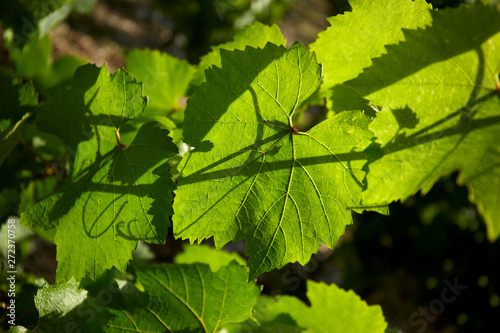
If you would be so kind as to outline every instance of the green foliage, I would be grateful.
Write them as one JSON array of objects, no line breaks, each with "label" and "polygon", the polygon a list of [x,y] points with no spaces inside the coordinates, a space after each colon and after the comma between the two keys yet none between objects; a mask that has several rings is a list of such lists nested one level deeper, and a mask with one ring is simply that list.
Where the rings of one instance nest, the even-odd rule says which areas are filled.
[{"label": "green foliage", "polygon": [[11,45],[16,49],[21,48],[26,44],[32,41],[43,37],[55,26],[61,22],[74,10],[81,12],[90,12],[97,0],[52,0],[48,1],[32,0],[12,0],[10,1],[2,1],[0,4],[0,19],[4,23],[4,28],[8,29],[8,34]]},{"label": "green foliage", "polygon": [[[84,66],[75,57],[51,61],[51,43],[44,33],[74,9],[88,10],[95,1],[53,1],[49,11],[41,13],[40,2],[19,0],[2,4],[2,24],[6,27],[5,40],[12,67],[0,74],[0,174],[2,178],[0,216],[21,213],[21,223],[57,245],[57,284],[40,288],[34,300],[40,316],[35,332],[71,330],[118,332],[205,332],[251,330],[259,332],[383,332],[387,326],[379,306],[369,306],[351,291],[312,282],[307,283],[310,306],[290,295],[271,298],[261,295],[254,278],[292,262],[306,264],[322,243],[333,249],[355,213],[371,210],[387,214],[387,204],[421,192],[425,194],[442,175],[460,171],[459,182],[468,186],[469,196],[485,219],[490,241],[500,237],[500,150],[497,140],[500,129],[500,7],[479,4],[435,11],[424,1],[352,1],[352,11],[329,19],[331,26],[308,48],[296,41],[289,49],[278,27],[257,23],[236,32],[233,41],[213,47],[197,67],[156,50],[133,50],[126,53],[127,68],[110,75],[106,67]],[[228,243],[245,239],[248,268],[242,257],[202,246],[186,246],[171,264],[154,265],[134,263],[126,270],[139,241],[163,244],[172,220],[173,237],[198,242],[212,238],[218,250]],[[304,131],[298,129],[296,115],[311,103],[319,104],[326,95],[329,118]],[[18,17],[24,15],[33,26],[20,43]],[[246,19],[240,12],[256,9],[242,1],[229,24]],[[207,2],[189,2],[188,11],[207,7]],[[18,326],[12,332],[23,332],[28,329]]]},{"label": "green foliage", "polygon": [[23,131],[24,125],[31,114],[32,107],[37,104],[37,97],[35,91],[30,83],[22,83],[17,78],[4,75],[0,73],[0,90],[3,92],[0,98],[0,103],[3,109],[0,118],[0,166],[17,143]]}]

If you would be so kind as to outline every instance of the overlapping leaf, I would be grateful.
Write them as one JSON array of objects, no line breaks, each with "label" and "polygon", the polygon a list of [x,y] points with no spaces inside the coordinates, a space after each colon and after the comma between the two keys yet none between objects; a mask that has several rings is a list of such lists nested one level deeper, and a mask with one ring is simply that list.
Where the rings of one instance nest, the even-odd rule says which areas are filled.
[{"label": "overlapping leaf", "polygon": [[500,7],[478,6],[432,12],[432,26],[422,30],[405,32],[405,42],[387,48],[388,54],[374,60],[373,65],[357,78],[333,90],[333,99],[344,109],[356,108],[366,104],[365,97],[372,104],[383,107],[370,128],[376,133],[381,150],[367,166],[367,189],[364,203],[387,202],[406,198],[421,189],[423,193],[427,192],[441,175],[460,170],[459,182],[469,186],[471,200],[476,202],[486,221],[488,228],[488,236],[492,240],[500,236],[500,149],[498,143],[500,128],[500,82],[498,77],[500,70]]},{"label": "overlapping leaf", "polygon": [[217,250],[205,244],[195,245],[183,246],[183,252],[176,255],[173,261],[178,264],[183,264],[204,263],[209,265],[212,271],[217,271],[220,267],[228,265],[232,261],[236,261],[241,265],[246,266],[246,261],[236,252],[229,253],[222,250]]},{"label": "overlapping leaf", "polygon": [[56,193],[40,202],[22,214],[21,219],[25,225],[47,229],[58,226],[55,241],[58,247],[57,257],[58,263],[57,276],[59,280],[66,280],[73,276],[78,279],[88,274],[94,279],[108,269],[114,266],[123,271],[138,240],[160,243],[164,242],[171,208],[171,192],[174,187],[168,173],[168,158],[177,152],[168,135],[168,131],[155,127],[153,123],[146,124],[139,129],[133,142],[127,147],[119,141],[119,130],[126,121],[140,115],[145,107],[146,99],[142,94],[142,85],[138,83],[123,70],[118,70],[116,74],[110,75],[104,66],[101,70],[89,65],[80,68],[75,75],[71,89],[59,88],[52,91],[48,101],[40,110],[37,120],[40,127],[62,137],[66,142],[70,167],[69,174]]},{"label": "overlapping leaf", "polygon": [[304,304],[299,298],[290,296],[278,296],[274,298],[266,295],[261,295],[256,303],[252,318],[242,323],[229,325],[225,327],[229,333],[243,332],[295,332],[356,333],[360,332],[381,333],[385,331],[387,325],[380,306],[369,306],[357,295],[352,290],[346,291],[333,284],[329,285],[308,280],[307,285],[307,297],[311,305]]},{"label": "overlapping leaf", "polygon": [[296,132],[291,121],[294,110],[318,88],[321,77],[321,66],[316,63],[315,56],[297,42],[289,49],[268,43],[264,49],[248,48],[244,51],[222,51],[222,69],[214,68],[206,71],[207,82],[199,87],[187,105],[184,131],[185,141],[196,148],[186,155],[179,168],[182,172],[174,205],[174,232],[177,237],[201,240],[213,236],[217,247],[221,247],[228,242],[245,238],[247,242],[247,251],[252,278],[262,273],[295,261],[305,264],[322,242],[332,248],[351,220],[350,208],[360,208],[362,168],[366,158],[362,152],[370,143],[371,133],[367,129],[370,119],[360,112],[346,112],[318,125],[307,132]]},{"label": "overlapping leaf", "polygon": [[248,272],[246,268],[232,261],[228,266],[221,267],[218,271],[212,272],[209,266],[204,264],[180,265],[167,265],[136,267],[134,268],[138,281],[144,289],[144,293],[139,294],[135,292],[124,293],[123,299],[115,304],[111,312],[115,317],[108,323],[106,332],[216,332],[220,326],[228,323],[241,322],[250,317],[253,308],[261,288],[246,282]]},{"label": "overlapping leaf", "polygon": [[279,296],[274,306],[269,306],[273,311],[273,315],[285,314],[290,316],[296,321],[297,325],[305,330],[305,332],[311,332],[318,333],[322,332],[329,333],[356,333],[360,332],[383,333],[387,327],[387,323],[385,320],[380,306],[369,306],[356,295],[352,290],[346,291],[338,287],[334,284],[329,285],[308,281],[307,284],[307,296],[312,306],[308,306],[295,297],[287,296]]},{"label": "overlapping leaf", "polygon": [[135,77],[138,81],[143,82],[145,94],[149,96],[149,101],[144,116],[165,115],[169,112],[179,108],[179,98],[186,96],[187,89],[192,78],[195,70],[188,62],[160,52],[156,50],[134,50],[126,53],[127,69],[131,75]]},{"label": "overlapping leaf", "polygon": [[[431,21],[429,9],[430,7],[425,0],[389,0],[376,0],[372,1],[350,0],[352,11],[344,14],[331,17],[328,20],[331,25],[328,29],[318,34],[318,39],[309,46],[317,55],[318,61],[324,65],[324,76],[322,88],[325,92],[336,84],[340,84],[347,80],[355,78],[363,69],[371,64],[371,59],[384,53],[384,45],[396,43],[404,39],[402,28],[413,29],[424,26]],[[335,111],[343,111],[336,107]],[[335,108],[335,99],[333,103]]]}]

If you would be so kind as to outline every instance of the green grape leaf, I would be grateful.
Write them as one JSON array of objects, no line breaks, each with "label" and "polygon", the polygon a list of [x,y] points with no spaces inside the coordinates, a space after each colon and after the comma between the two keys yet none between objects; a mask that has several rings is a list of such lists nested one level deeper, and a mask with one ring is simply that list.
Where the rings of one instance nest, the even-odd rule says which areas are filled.
[{"label": "green grape leaf", "polygon": [[234,252],[230,253],[225,251],[219,250],[204,244],[194,246],[190,245],[183,246],[183,251],[175,256],[174,262],[178,264],[184,264],[203,263],[208,264],[213,272],[217,271],[220,267],[228,265],[232,261],[237,261],[241,266],[246,266],[246,262],[238,253]]},{"label": "green grape leaf", "polygon": [[[429,9],[432,7],[424,0],[377,0],[373,1],[349,0],[353,12],[347,12],[342,15],[327,18],[331,26],[318,34],[318,39],[310,45],[311,50],[316,53],[318,61],[324,65],[324,76],[322,86],[323,91],[330,89],[335,85],[356,77],[363,69],[371,64],[371,59],[384,53],[384,45],[396,43],[404,39],[403,28],[412,29],[425,26],[431,21]],[[334,111],[342,111],[336,107]]]},{"label": "green grape leaf", "polygon": [[369,306],[357,295],[352,290],[346,291],[333,284],[328,285],[311,281],[307,281],[307,297],[311,304],[309,307],[296,297],[288,296],[278,296],[274,306],[268,306],[270,313],[268,316],[276,316],[279,314],[286,314],[292,317],[296,321],[297,325],[305,330],[305,332],[311,332],[318,333],[322,332],[329,333],[357,333],[362,332],[379,333],[383,333],[387,327],[387,323],[384,318],[381,308],[377,305]]},{"label": "green grape leaf", "polygon": [[387,48],[388,54],[374,60],[373,65],[357,78],[333,90],[333,97],[346,108],[368,103],[383,107],[370,127],[377,137],[378,152],[366,166],[367,174],[364,202],[388,203],[399,199],[403,200],[419,190],[425,194],[442,175],[456,171],[460,172],[459,183],[468,185],[471,200],[476,203],[487,224],[489,240],[495,240],[500,234],[500,147],[497,142],[500,131],[500,52],[500,7],[477,5],[444,10],[432,13],[432,26],[416,31],[405,31],[405,42]]},{"label": "green grape leaf", "polygon": [[190,82],[193,77],[195,70],[188,62],[155,50],[133,50],[126,53],[125,58],[128,72],[138,80],[144,84],[144,89],[145,93],[149,98],[148,104],[143,116],[167,115],[170,111],[180,109],[179,98],[186,96]]},{"label": "green grape leaf", "polygon": [[371,143],[372,133],[366,129],[371,119],[360,112],[347,112],[321,123],[307,132],[299,132],[293,128],[292,117],[299,105],[317,89],[321,80],[321,66],[316,63],[315,56],[298,42],[289,49],[268,43],[264,49],[248,48],[244,51],[222,51],[222,69],[214,68],[207,70],[207,82],[201,85],[188,101],[184,129],[185,141],[196,149],[185,155],[178,168],[181,172],[174,204],[174,236],[200,241],[213,235],[217,249],[229,242],[245,238],[251,278],[294,261],[305,264],[323,242],[332,249],[345,228],[352,221],[350,208],[360,208],[361,179],[365,176],[361,170],[367,158],[362,151]]},{"label": "green grape leaf", "polygon": [[251,316],[253,307],[260,292],[260,288],[252,283],[246,283],[248,269],[232,261],[228,266],[223,266],[216,272],[212,272],[209,266],[204,264],[178,265],[138,266],[134,267],[138,282],[145,291],[144,293],[123,293],[124,297],[111,311],[115,316],[108,324],[107,332],[216,332],[223,324],[244,321]]},{"label": "green grape leaf", "polygon": [[62,284],[58,284],[51,286],[46,285],[39,289],[34,299],[36,308],[39,312],[39,318],[38,322],[33,330],[29,330],[21,326],[12,327],[9,332],[16,333],[26,332],[41,333],[66,332],[100,332],[105,324],[110,318],[109,310],[99,307],[99,311],[95,311],[96,299],[88,294],[87,290],[78,288],[78,283],[72,280]]},{"label": "green grape leaf", "polygon": [[256,48],[262,48],[269,42],[278,45],[286,45],[286,40],[281,33],[279,27],[275,24],[268,26],[256,21],[254,24],[245,27],[241,29],[236,30],[233,40],[229,42],[212,47],[212,51],[202,57],[198,66],[198,71],[195,80],[195,85],[205,81],[205,70],[212,66],[221,67],[221,58],[220,51],[222,49],[231,51],[236,49],[240,50],[244,50],[247,45]]},{"label": "green grape leaf", "polygon": [[131,251],[137,247],[138,239],[161,244],[165,241],[166,231],[169,225],[168,216],[172,214],[171,201],[171,192],[174,188],[168,172],[168,158],[176,154],[177,149],[168,136],[168,132],[150,123],[142,125],[130,146],[126,147],[120,142],[119,131],[123,123],[140,115],[145,107],[146,99],[142,94],[142,86],[121,69],[111,76],[105,67],[99,69],[89,65],[78,68],[71,89],[59,87],[51,91],[47,101],[39,111],[37,122],[41,129],[61,136],[66,142],[71,168],[57,192],[21,214],[22,224],[47,229],[57,227],[56,237],[58,266],[57,271],[57,280],[79,279],[86,275],[94,279],[113,266],[123,271],[131,257]]}]

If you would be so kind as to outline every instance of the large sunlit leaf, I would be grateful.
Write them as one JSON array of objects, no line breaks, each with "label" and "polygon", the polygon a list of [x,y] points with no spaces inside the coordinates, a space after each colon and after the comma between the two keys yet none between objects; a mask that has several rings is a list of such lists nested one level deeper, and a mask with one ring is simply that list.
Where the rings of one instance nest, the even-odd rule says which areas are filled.
[{"label": "large sunlit leaf", "polygon": [[345,109],[366,107],[366,101],[382,108],[370,128],[378,138],[376,143],[382,147],[367,165],[366,193],[364,203],[388,203],[395,200],[404,199],[420,190],[425,194],[443,174],[460,171],[459,183],[469,186],[470,199],[476,203],[486,222],[490,241],[500,236],[500,146],[498,142],[500,130],[500,52],[500,7],[478,5],[432,12],[432,26],[416,31],[405,31],[405,42],[387,48],[388,54],[374,60],[373,65],[357,78],[333,89],[333,99]]},{"label": "large sunlit leaf", "polygon": [[263,49],[248,48],[244,51],[222,51],[222,69],[214,68],[207,71],[207,82],[197,89],[187,105],[184,131],[185,141],[195,148],[191,153],[186,154],[178,169],[182,172],[174,204],[174,232],[177,237],[200,241],[213,235],[218,249],[230,241],[246,238],[251,277],[295,261],[305,264],[323,242],[332,249],[344,231],[345,225],[351,223],[351,208],[360,208],[361,179],[364,175],[361,169],[367,157],[361,152],[370,144],[372,135],[367,129],[370,119],[360,112],[345,112],[320,124],[306,132],[298,132],[293,128],[292,117],[298,106],[318,88],[321,78],[321,66],[317,64],[314,54],[297,42],[288,51],[285,47],[269,44]]},{"label": "large sunlit leaf", "polygon": [[247,283],[248,270],[234,261],[225,266],[221,267],[217,272],[212,272],[209,266],[204,264],[180,265],[155,265],[143,266],[134,268],[137,280],[144,292],[139,293],[135,291],[128,292],[124,290],[123,299],[112,306],[111,312],[115,317],[108,323],[106,332],[215,332],[223,325],[229,323],[236,323],[244,321],[250,316],[260,290],[254,283]]},{"label": "large sunlit leaf", "polygon": [[[42,129],[60,136],[66,141],[70,170],[56,193],[40,202],[22,214],[21,221],[26,225],[47,229],[58,226],[55,241],[57,245],[57,278],[64,281],[72,277],[79,279],[87,274],[94,279],[113,266],[123,271],[139,239],[163,244],[169,223],[168,216],[172,214],[171,203],[171,192],[174,188],[168,172],[168,158],[174,155],[177,149],[168,136],[168,131],[161,129],[150,123],[141,127],[129,147],[120,142],[119,132],[121,127],[127,120],[139,116],[145,108],[146,99],[142,94],[142,86],[121,69],[111,76],[104,66],[101,70],[89,65],[77,69],[71,89],[60,87],[50,93],[47,101],[39,111],[37,122]],[[65,175],[62,171],[56,170],[60,180]]]}]

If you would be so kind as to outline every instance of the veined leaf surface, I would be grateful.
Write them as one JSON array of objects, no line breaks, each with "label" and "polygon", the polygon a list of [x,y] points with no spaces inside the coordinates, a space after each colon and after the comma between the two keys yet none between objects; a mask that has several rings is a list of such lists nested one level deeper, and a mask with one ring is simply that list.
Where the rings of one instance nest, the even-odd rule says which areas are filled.
[{"label": "veined leaf surface", "polygon": [[251,277],[295,261],[305,264],[322,242],[332,248],[344,231],[345,225],[351,223],[351,208],[360,208],[361,170],[366,158],[362,151],[370,144],[371,132],[367,130],[370,119],[360,112],[346,112],[322,123],[306,132],[298,132],[293,128],[292,119],[293,113],[301,103],[317,90],[321,79],[321,66],[317,64],[314,54],[297,42],[288,51],[285,47],[269,44],[263,49],[248,48],[244,51],[222,51],[222,69],[214,68],[207,71],[207,82],[199,87],[188,102],[184,130],[185,141],[196,148],[185,156],[179,167],[181,171],[174,207],[174,232],[177,237],[200,241],[213,235],[218,249],[230,241],[246,238]]},{"label": "veined leaf surface", "polygon": [[477,5],[432,12],[432,26],[419,30],[405,32],[405,42],[387,47],[388,54],[374,60],[373,65],[357,78],[333,89],[333,99],[345,109],[362,107],[368,103],[383,107],[370,127],[375,133],[381,149],[366,166],[367,173],[365,203],[388,203],[395,200],[405,199],[419,190],[426,193],[440,176],[456,171],[460,172],[459,183],[468,185],[471,200],[475,202],[486,221],[489,240],[495,240],[500,234],[500,148],[498,141],[500,130],[500,23],[500,7]]}]

